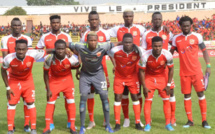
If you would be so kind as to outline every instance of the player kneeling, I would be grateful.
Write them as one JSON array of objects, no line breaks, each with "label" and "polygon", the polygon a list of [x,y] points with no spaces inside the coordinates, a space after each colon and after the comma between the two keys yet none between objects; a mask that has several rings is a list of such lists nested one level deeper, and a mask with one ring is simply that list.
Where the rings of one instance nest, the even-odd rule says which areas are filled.
[{"label": "player kneeling", "polygon": [[51,133],[50,132],[50,125],[55,106],[54,105],[58,96],[59,92],[63,92],[66,99],[68,105],[69,117],[71,125],[70,127],[70,131],[72,134],[76,134],[75,126],[76,106],[75,107],[74,92],[75,92],[73,80],[71,71],[71,67],[78,66],[79,66],[78,57],[74,55],[70,56],[72,57],[67,57],[66,52],[66,42],[62,40],[57,40],[55,43],[55,53],[53,54],[48,55],[45,57],[44,68],[44,80],[47,90],[47,103],[45,115],[46,124],[46,128],[44,129],[43,134]]},{"label": "player kneeling", "polygon": [[[140,74],[141,80],[143,87],[145,99],[144,109],[145,121],[146,125],[144,129],[144,131],[150,131],[151,127],[151,108],[153,96],[156,89],[158,90],[159,94],[162,98],[163,102],[163,108],[165,116],[166,122],[166,129],[170,131],[174,130],[170,122],[171,115],[169,98],[171,82],[173,77],[173,58],[171,53],[166,50],[162,49],[163,44],[163,40],[160,36],[156,36],[152,38],[152,49],[145,52],[143,54],[141,58],[139,63],[140,67]],[[168,76],[168,80],[166,79],[165,68],[167,66],[169,70]]]},{"label": "player kneeling", "polygon": [[[16,105],[20,99],[21,96],[27,104],[27,107],[30,113],[31,130],[31,134],[37,134],[36,129],[36,110],[34,102],[35,100],[35,91],[33,79],[31,71],[33,66],[34,61],[39,59],[43,57],[45,55],[45,51],[41,50],[28,50],[27,41],[28,40],[26,40],[21,39],[16,41],[15,52],[16,53],[11,53],[7,55],[4,59],[2,66],[1,72],[7,91],[7,95],[8,103],[7,112],[8,130],[8,134],[13,134],[14,132],[14,127],[13,129],[14,122]],[[7,70],[8,68],[9,70],[9,75],[8,77]]]}]

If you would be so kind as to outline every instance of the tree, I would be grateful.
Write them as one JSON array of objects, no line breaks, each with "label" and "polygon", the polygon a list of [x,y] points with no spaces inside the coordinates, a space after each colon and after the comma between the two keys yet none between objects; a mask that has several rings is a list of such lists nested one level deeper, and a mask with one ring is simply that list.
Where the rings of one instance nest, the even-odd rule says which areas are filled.
[{"label": "tree", "polygon": [[31,6],[35,6],[48,5],[79,5],[79,2],[75,2],[74,0],[25,0],[27,1],[27,5]]},{"label": "tree", "polygon": [[26,11],[21,7],[18,7],[17,6],[13,7],[13,8],[6,11],[4,15],[26,15]]}]

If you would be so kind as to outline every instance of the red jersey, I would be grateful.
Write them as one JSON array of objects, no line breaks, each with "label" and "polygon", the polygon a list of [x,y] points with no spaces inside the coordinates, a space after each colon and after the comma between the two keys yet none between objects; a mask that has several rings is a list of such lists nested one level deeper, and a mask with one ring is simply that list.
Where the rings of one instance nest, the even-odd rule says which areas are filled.
[{"label": "red jersey", "polygon": [[2,66],[3,69],[7,69],[10,68],[9,71],[9,78],[12,79],[24,80],[29,78],[32,77],[32,73],[31,72],[33,65],[34,61],[39,59],[45,56],[45,51],[41,50],[28,50],[23,61],[19,60],[16,56],[16,53],[13,53],[9,54],[4,58]]},{"label": "red jersey", "polygon": [[196,75],[200,73],[201,73],[201,64],[198,59],[199,44],[203,43],[203,39],[202,35],[201,35],[197,33],[193,32],[188,35],[185,35],[182,33],[175,36],[174,36],[172,44],[173,48],[172,46],[173,49],[177,48],[178,50],[180,62],[180,76],[187,76]]},{"label": "red jersey", "polygon": [[[108,32],[106,32],[108,31],[101,28],[97,31],[96,30],[97,37],[98,35],[98,42],[105,42],[110,41],[110,36]],[[87,36],[90,31],[90,29],[88,29],[84,34],[81,39],[80,41],[83,42],[87,42]]]},{"label": "red jersey", "polygon": [[50,54],[46,56],[45,55],[44,69],[45,70],[49,70],[50,77],[51,77],[55,79],[60,79],[58,78],[62,79],[62,77],[65,77],[69,75],[71,76],[71,67],[78,66],[79,64],[78,57],[76,55],[72,55],[69,59],[67,56],[62,60],[58,60],[55,56],[55,58],[53,62],[53,57],[51,56],[54,56]]},{"label": "red jersey", "polygon": [[18,37],[13,37],[12,33],[11,35],[5,36],[2,38],[1,43],[1,51],[5,51],[9,53],[13,53],[15,52],[16,40],[22,39],[27,40],[28,44],[27,44],[29,48],[32,48],[32,42],[31,38],[25,35],[22,35],[21,33],[20,37],[16,38]]},{"label": "red jersey", "polygon": [[111,37],[117,37],[117,38],[119,42],[123,40],[123,37],[125,33],[131,33],[133,37],[133,43],[137,45],[138,46],[140,46],[140,40],[146,30],[143,26],[139,25],[137,25],[133,24],[130,28],[126,27],[123,25],[114,27],[108,30],[109,33]]},{"label": "red jersey", "polygon": [[133,51],[130,53],[129,54],[124,51],[123,49],[123,45],[119,45],[121,46],[117,46],[111,49],[110,53],[109,51],[109,57],[110,55],[113,59],[114,58],[116,64],[115,71],[115,78],[127,79],[131,79],[135,77],[138,77],[138,71],[137,64],[140,58],[139,53],[137,53],[134,51]]},{"label": "red jersey", "polygon": [[167,65],[169,68],[173,67],[174,63],[173,65],[173,57],[172,55],[168,50],[162,49],[160,56],[156,58],[156,57],[153,56],[152,49],[150,50],[148,50],[144,53],[143,54],[139,62],[139,64],[140,68],[145,70],[145,74],[147,75],[151,75],[157,77],[164,77],[166,76],[166,72],[165,69]]},{"label": "red jersey", "polygon": [[54,43],[59,39],[61,39],[65,41],[66,42],[72,42],[72,40],[69,34],[62,32],[61,32],[58,34],[57,35],[52,33],[53,32],[49,32],[49,33],[43,35],[39,41],[36,47],[38,49],[42,49],[46,47],[46,49],[53,49],[55,48]]},{"label": "red jersey", "polygon": [[171,32],[168,34],[165,33],[162,27],[161,30],[159,32],[155,31],[152,30],[152,29],[148,31],[143,34],[142,39],[141,47],[146,50],[152,49],[152,38],[156,36],[160,36],[163,40],[163,49],[169,50],[168,49],[169,42],[171,42],[173,37],[173,34]]}]

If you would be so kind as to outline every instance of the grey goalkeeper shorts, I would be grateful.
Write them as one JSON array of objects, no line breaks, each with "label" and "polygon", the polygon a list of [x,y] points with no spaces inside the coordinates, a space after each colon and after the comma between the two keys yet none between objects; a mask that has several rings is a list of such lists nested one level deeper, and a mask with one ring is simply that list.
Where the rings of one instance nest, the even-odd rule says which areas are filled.
[{"label": "grey goalkeeper shorts", "polygon": [[95,93],[99,94],[103,94],[103,93],[107,94],[108,90],[107,92],[107,84],[105,75],[103,70],[98,71],[95,75],[90,75],[86,73],[83,71],[81,71],[79,83],[79,86],[80,94],[86,95],[91,92],[91,87],[92,85],[95,89]]}]

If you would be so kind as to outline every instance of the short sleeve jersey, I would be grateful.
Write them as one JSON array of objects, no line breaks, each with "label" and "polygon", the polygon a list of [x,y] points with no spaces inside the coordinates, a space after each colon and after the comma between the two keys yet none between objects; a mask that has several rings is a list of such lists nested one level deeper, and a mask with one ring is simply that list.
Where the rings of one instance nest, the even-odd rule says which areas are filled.
[{"label": "short sleeve jersey", "polygon": [[2,38],[1,43],[1,51],[4,51],[9,53],[13,53],[15,52],[16,40],[22,39],[27,40],[28,44],[27,44],[29,49],[32,49],[32,42],[31,38],[25,35],[20,34],[22,35],[21,36],[17,38],[18,37],[13,37],[12,34],[11,35],[5,36]]},{"label": "short sleeve jersey", "polygon": [[124,26],[124,25],[114,27],[108,30],[109,33],[111,37],[117,37],[117,38],[119,42],[123,40],[123,37],[125,33],[131,33],[133,37],[133,42],[135,45],[140,46],[140,40],[146,30],[143,26],[139,25],[137,25],[133,24],[132,27],[129,28]]},{"label": "short sleeve jersey", "polygon": [[168,34],[165,33],[163,29],[163,27],[159,32],[151,30],[148,31],[143,34],[142,39],[141,47],[146,50],[152,49],[152,38],[156,36],[158,36],[162,38],[163,40],[163,49],[169,50],[168,49],[168,44],[172,42],[173,34],[171,32]]},{"label": "short sleeve jersey", "polygon": [[69,34],[62,32],[61,32],[58,34],[57,35],[52,33],[53,32],[49,32],[49,33],[43,35],[40,39],[36,47],[38,49],[42,49],[46,47],[46,49],[53,49],[55,48],[54,43],[59,39],[61,39],[65,41],[66,42],[72,42],[72,40]]},{"label": "short sleeve jersey", "polygon": [[138,71],[137,64],[140,58],[139,53],[138,51],[133,51],[130,53],[126,53],[123,49],[123,45],[119,45],[121,46],[117,46],[111,49],[110,53],[109,51],[109,57],[110,55],[113,59],[114,58],[116,64],[115,71],[115,78],[126,79],[131,79],[135,77],[138,77]]},{"label": "short sleeve jersey", "polygon": [[51,77],[57,78],[57,79],[68,76],[69,75],[71,75],[71,67],[78,66],[79,64],[78,57],[76,55],[72,55],[70,58],[66,56],[63,60],[60,60],[55,57],[54,58],[53,60],[53,54],[48,54],[50,55],[45,56],[44,66],[44,70],[48,70],[50,75],[51,75]]},{"label": "short sleeve jersey", "polygon": [[[96,31],[98,38],[98,42],[106,42],[110,41],[110,36],[108,32],[106,32],[108,31],[101,28],[97,31]],[[90,31],[90,29],[88,29],[84,34],[81,39],[80,41],[83,42],[87,42],[87,36]]]},{"label": "short sleeve jersey", "polygon": [[180,62],[180,76],[188,76],[195,75],[201,73],[201,64],[198,59],[199,44],[203,43],[203,39],[202,35],[201,35],[197,33],[193,32],[188,35],[185,36],[183,33],[179,34],[175,36],[174,36],[172,44],[173,47],[171,48],[177,48],[178,50]]},{"label": "short sleeve jersey", "polygon": [[11,53],[6,56],[3,61],[2,67],[3,69],[7,69],[10,68],[9,73],[10,80],[11,79],[15,79],[22,80],[29,79],[27,78],[32,77],[32,73],[31,72],[33,65],[34,61],[39,59],[45,56],[45,51],[41,50],[28,50],[26,54],[24,59],[22,61],[20,60],[16,57],[16,53]]},{"label": "short sleeve jersey", "polygon": [[145,70],[146,75],[151,75],[157,77],[162,77],[164,76],[165,78],[165,67],[168,66],[169,68],[173,67],[174,63],[173,65],[173,58],[172,54],[168,51],[164,49],[162,49],[160,56],[156,58],[157,57],[154,57],[152,53],[152,48],[151,50],[147,50],[142,56],[139,62],[139,64],[140,68]]},{"label": "short sleeve jersey", "polygon": [[79,54],[79,55],[81,58],[82,66],[81,70],[90,75],[94,75],[99,71],[103,70],[103,67],[101,63],[104,55],[113,47],[114,47],[114,44],[106,42],[107,43],[99,43],[98,42],[97,47],[94,51],[90,51],[88,48],[88,44],[86,43],[70,43],[69,47],[71,48],[69,49],[76,50]]}]

